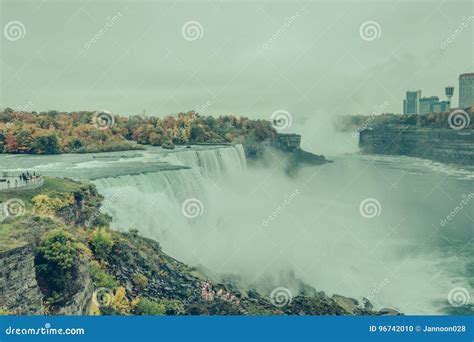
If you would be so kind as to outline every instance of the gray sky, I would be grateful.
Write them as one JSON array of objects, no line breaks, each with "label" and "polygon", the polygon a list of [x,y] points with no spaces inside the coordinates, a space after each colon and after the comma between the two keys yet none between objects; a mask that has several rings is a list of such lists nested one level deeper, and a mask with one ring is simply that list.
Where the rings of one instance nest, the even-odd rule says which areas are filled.
[{"label": "gray sky", "polygon": [[[106,109],[118,114],[139,114],[146,108],[147,114],[162,115],[193,109],[212,115],[231,114],[268,118],[275,110],[285,110],[291,113],[295,126],[302,125],[312,118],[329,117],[339,114],[371,114],[375,108],[387,102],[384,111],[400,113],[405,90],[421,88],[424,96],[437,95],[444,99],[444,85],[455,85],[454,105],[458,103],[458,77],[460,73],[473,71],[473,2],[469,1],[262,1],[110,1],[100,0],[78,1],[44,1],[1,0],[2,39],[1,44],[1,92],[0,105],[39,111],[53,109],[62,111]],[[198,39],[188,40],[183,37],[182,27],[188,21],[197,21],[202,27]],[[368,21],[375,21],[376,38],[360,33],[360,25]],[[12,33],[4,33],[10,21],[21,21],[20,39]],[[99,33],[108,24],[107,31]],[[446,41],[451,34],[454,38]]]}]

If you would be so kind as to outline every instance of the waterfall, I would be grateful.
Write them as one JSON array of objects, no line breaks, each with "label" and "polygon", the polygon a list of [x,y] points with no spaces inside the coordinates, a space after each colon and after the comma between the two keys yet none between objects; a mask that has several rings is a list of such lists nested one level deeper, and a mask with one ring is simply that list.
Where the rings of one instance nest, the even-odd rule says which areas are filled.
[{"label": "waterfall", "polygon": [[183,165],[198,168],[204,177],[220,177],[233,171],[241,172],[247,168],[244,150],[242,145],[238,144],[233,146],[200,150],[187,150],[169,154],[168,159],[172,164]]},{"label": "waterfall", "polygon": [[[183,243],[179,236],[198,234],[198,223],[201,228],[206,218],[206,212],[211,206],[208,197],[209,187],[218,187],[218,183],[224,180],[226,175],[233,173],[242,173],[247,167],[244,151],[242,145],[221,147],[212,147],[204,149],[174,151],[168,154],[165,159],[170,163],[190,167],[186,169],[174,170],[167,170],[137,175],[126,175],[117,177],[103,178],[94,181],[98,189],[105,197],[102,209],[113,217],[112,227],[117,230],[124,230],[137,229],[143,235],[156,240],[165,245],[169,251],[181,254],[178,250]],[[190,207],[186,207],[187,202],[191,202]]]}]

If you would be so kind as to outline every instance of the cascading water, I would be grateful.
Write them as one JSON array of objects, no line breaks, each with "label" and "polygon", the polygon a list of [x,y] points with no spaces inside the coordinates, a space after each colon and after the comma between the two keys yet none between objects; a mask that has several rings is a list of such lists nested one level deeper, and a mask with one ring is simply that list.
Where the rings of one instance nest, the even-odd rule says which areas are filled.
[{"label": "cascading water", "polygon": [[[244,151],[242,145],[196,150],[186,150],[169,153],[165,159],[172,164],[190,167],[186,169],[155,172],[137,175],[127,175],[111,178],[102,178],[94,181],[100,192],[104,195],[106,199],[103,209],[111,215],[114,219],[112,226],[118,230],[138,229],[142,235],[158,240],[169,251],[179,255],[189,247],[182,244],[190,236],[204,233],[195,223],[205,221],[204,210],[209,209],[210,203],[208,196],[210,187],[219,187],[218,183],[227,175],[242,173],[247,167]],[[192,209],[192,203],[197,204],[197,208]],[[198,210],[189,214],[188,210]],[[191,207],[185,206],[191,201]],[[187,237],[184,241],[183,236]]]},{"label": "cascading water", "polygon": [[[84,155],[68,156],[57,165],[55,157],[48,158],[46,164],[35,165],[35,169],[81,179],[92,179],[105,198],[102,208],[113,217],[112,228],[119,230],[138,229],[142,235],[159,241],[165,252],[190,265],[201,266],[217,274],[229,273],[239,275],[244,283],[265,287],[280,286],[290,287],[295,295],[298,289],[293,280],[280,275],[291,269],[306,283],[329,294],[337,293],[357,298],[368,297],[376,307],[395,307],[408,314],[430,314],[442,312],[448,294],[453,287],[470,288],[472,256],[453,253],[453,245],[472,239],[472,227],[465,215],[458,215],[438,234],[439,221],[445,217],[447,208],[455,208],[472,181],[472,171],[455,169],[447,175],[417,159],[400,157],[354,156],[335,156],[336,162],[327,166],[301,169],[293,179],[287,177],[281,164],[270,168],[247,167],[242,145],[183,148],[172,151],[150,148],[143,152],[113,153],[96,157]],[[359,205],[366,198],[376,198],[380,203],[380,215],[369,219],[361,215]],[[432,185],[442,183],[445,190],[454,197],[449,201],[432,195]],[[42,159],[20,156],[29,163],[38,163]],[[398,187],[384,187],[388,179]]]}]

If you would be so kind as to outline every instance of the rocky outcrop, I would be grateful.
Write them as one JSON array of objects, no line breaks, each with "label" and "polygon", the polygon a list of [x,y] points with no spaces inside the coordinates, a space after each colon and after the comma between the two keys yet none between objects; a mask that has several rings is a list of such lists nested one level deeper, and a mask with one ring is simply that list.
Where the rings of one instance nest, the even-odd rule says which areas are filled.
[{"label": "rocky outcrop", "polygon": [[404,125],[390,125],[388,126],[362,130],[359,137],[359,145],[363,153],[387,154],[392,155],[403,155],[429,159],[442,162],[459,164],[474,165],[474,130],[469,129],[459,130],[455,130],[448,128],[433,128],[419,127]]},{"label": "rocky outcrop", "polygon": [[94,291],[94,286],[90,275],[89,264],[88,260],[82,259],[78,268],[78,273],[76,281],[80,286],[77,292],[71,296],[69,300],[63,305],[59,306],[54,314],[59,315],[87,315],[88,313]]},{"label": "rocky outcrop", "polygon": [[34,260],[34,254],[30,245],[26,245],[0,253],[0,307],[6,309],[8,312],[20,315],[32,315],[43,314],[44,310],[43,305],[43,297],[36,280]]}]

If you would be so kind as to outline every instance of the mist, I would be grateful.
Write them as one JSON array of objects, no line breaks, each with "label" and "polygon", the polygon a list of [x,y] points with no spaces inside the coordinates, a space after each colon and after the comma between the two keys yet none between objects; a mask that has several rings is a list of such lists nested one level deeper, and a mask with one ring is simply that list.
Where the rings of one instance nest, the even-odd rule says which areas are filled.
[{"label": "mist", "polygon": [[[375,166],[363,159],[356,161],[337,155],[337,162],[317,167],[305,167],[289,177],[284,158],[277,153],[271,153],[263,163],[250,163],[247,168],[242,170],[235,159],[225,173],[204,178],[195,170],[185,170],[99,181],[97,185],[106,198],[120,190],[120,194],[107,210],[114,217],[113,228],[121,230],[138,229],[141,234],[159,241],[165,251],[179,260],[207,271],[209,276],[215,279],[236,278],[245,288],[255,288],[265,293],[278,286],[290,288],[294,297],[301,291],[304,283],[330,295],[339,294],[352,297],[360,301],[366,296],[377,308],[389,307],[396,308],[407,314],[440,313],[440,304],[454,281],[464,282],[456,273],[466,267],[466,263],[455,256],[444,255],[437,247],[440,242],[434,239],[426,240],[432,233],[432,225],[439,222],[438,217],[430,216],[434,207],[444,208],[447,204],[432,198],[428,204],[414,207],[413,203],[420,194],[410,193],[410,182],[404,182],[391,189],[383,185],[385,176],[395,182],[400,170],[387,168],[382,175],[378,168],[389,160]],[[202,204],[197,217],[190,218],[183,215],[183,202],[190,198],[197,198]],[[379,203],[375,217],[367,218],[360,212],[361,201],[374,197]],[[421,178],[413,172],[413,180],[419,182]],[[164,185],[163,179],[167,179],[169,185]]]}]

